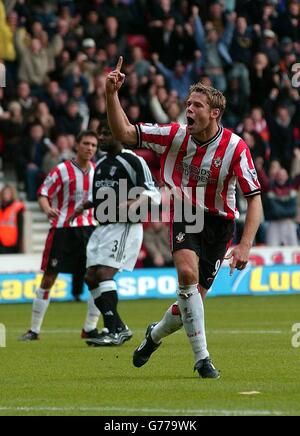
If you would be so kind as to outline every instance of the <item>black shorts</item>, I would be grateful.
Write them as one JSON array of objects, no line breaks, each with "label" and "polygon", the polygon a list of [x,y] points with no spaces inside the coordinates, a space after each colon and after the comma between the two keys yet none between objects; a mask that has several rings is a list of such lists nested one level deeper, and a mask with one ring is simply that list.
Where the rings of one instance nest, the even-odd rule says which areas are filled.
[{"label": "black shorts", "polygon": [[86,248],[91,235],[95,229],[95,227],[91,226],[89,227],[67,228],[51,229],[48,236],[43,256],[42,267],[41,266],[42,271],[52,271],[58,273],[66,273],[73,274],[80,271],[85,271],[86,267]]},{"label": "black shorts", "polygon": [[235,225],[234,221],[225,220],[221,217],[205,214],[205,219],[204,230],[199,234],[186,234],[186,223],[173,223],[171,229],[171,246],[173,253],[180,250],[187,249],[195,252],[198,256],[200,260],[199,263],[200,271],[199,284],[206,289],[210,289],[218,273],[233,237]]}]

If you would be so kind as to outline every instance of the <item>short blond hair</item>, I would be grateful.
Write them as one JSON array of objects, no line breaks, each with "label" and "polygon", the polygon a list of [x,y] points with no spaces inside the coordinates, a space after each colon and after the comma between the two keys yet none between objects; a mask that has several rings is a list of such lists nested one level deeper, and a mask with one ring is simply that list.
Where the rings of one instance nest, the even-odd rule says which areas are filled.
[{"label": "short blond hair", "polygon": [[201,93],[205,95],[206,95],[208,103],[211,109],[219,109],[220,111],[220,116],[219,118],[220,120],[226,108],[227,102],[226,98],[223,93],[215,88],[204,85],[200,82],[196,84],[192,86],[191,86],[187,100],[188,99],[189,99],[192,93]]}]

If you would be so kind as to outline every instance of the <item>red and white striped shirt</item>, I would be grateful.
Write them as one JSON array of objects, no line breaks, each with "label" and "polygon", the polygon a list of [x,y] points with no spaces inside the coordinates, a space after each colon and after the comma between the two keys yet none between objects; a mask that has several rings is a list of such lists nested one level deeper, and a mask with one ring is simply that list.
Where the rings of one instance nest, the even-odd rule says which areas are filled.
[{"label": "red and white striped shirt", "polygon": [[93,215],[92,209],[86,211],[71,224],[66,220],[73,214],[74,210],[84,202],[88,201],[92,194],[92,188],[95,169],[95,164],[91,163],[90,171],[84,173],[75,161],[67,161],[54,168],[45,180],[38,192],[39,196],[49,197],[48,198],[52,207],[60,211],[60,215],[58,219],[54,219],[51,223],[53,228],[83,227],[96,225]]},{"label": "red and white striped shirt", "polygon": [[[163,180],[171,189],[175,187],[182,189],[186,187],[196,188],[202,186],[205,190],[205,211],[232,220],[239,217],[239,213],[236,207],[236,188],[238,182],[245,197],[261,194],[261,189],[249,148],[241,138],[227,129],[221,127],[215,137],[206,144],[202,144],[186,132],[188,127],[174,123],[169,125],[161,125],[141,124],[136,126],[140,147],[151,149],[161,155],[161,169]],[[197,203],[194,197],[192,202]]]}]

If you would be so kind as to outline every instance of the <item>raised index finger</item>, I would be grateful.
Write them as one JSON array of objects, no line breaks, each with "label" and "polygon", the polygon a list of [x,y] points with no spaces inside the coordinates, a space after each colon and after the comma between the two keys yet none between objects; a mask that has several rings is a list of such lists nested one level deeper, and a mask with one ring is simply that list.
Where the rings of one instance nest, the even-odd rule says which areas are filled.
[{"label": "raised index finger", "polygon": [[123,57],[121,56],[120,55],[117,66],[116,67],[116,71],[120,72],[122,68],[123,62]]}]

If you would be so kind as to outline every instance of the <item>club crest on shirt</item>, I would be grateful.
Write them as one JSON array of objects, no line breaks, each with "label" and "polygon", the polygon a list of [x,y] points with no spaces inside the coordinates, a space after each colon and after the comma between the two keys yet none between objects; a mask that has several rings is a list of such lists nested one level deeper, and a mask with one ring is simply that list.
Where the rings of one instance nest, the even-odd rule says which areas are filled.
[{"label": "club crest on shirt", "polygon": [[221,167],[222,166],[222,162],[223,162],[221,158],[222,157],[217,157],[219,158],[215,159],[213,163],[214,163],[215,168],[217,168],[217,169]]},{"label": "club crest on shirt", "polygon": [[117,168],[118,167],[114,166],[112,168],[111,166],[110,173],[111,178],[112,177],[116,174],[117,170]]},{"label": "club crest on shirt", "polygon": [[177,243],[181,244],[182,243],[185,241],[186,235],[187,234],[185,234],[181,232],[181,233],[178,234],[176,238]]}]

